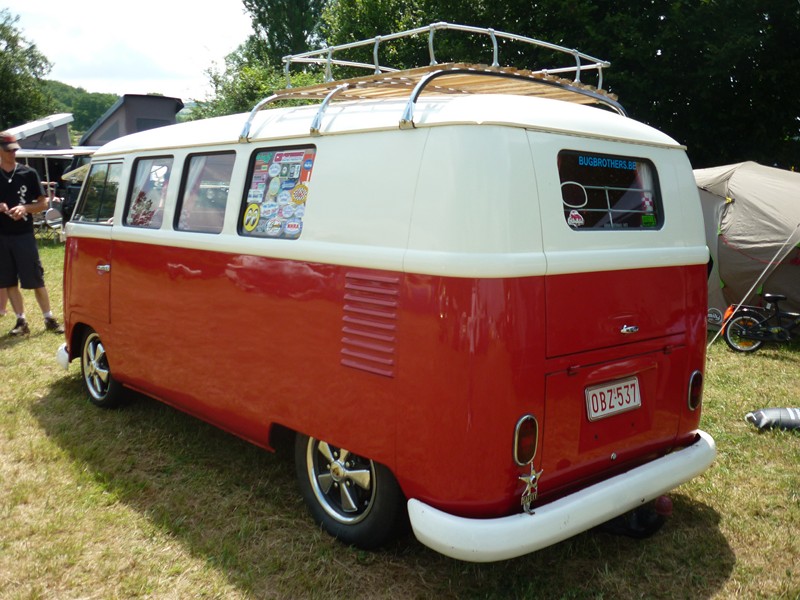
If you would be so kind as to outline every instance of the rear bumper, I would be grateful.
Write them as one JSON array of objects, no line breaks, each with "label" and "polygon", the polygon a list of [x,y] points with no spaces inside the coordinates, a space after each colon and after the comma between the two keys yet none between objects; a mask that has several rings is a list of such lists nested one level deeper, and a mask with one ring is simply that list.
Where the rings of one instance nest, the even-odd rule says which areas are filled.
[{"label": "rear bumper", "polygon": [[465,561],[488,562],[509,559],[541,549],[564,540],[638,507],[702,473],[714,460],[716,449],[713,438],[700,430],[698,440],[692,445],[540,507],[532,514],[523,513],[492,519],[475,519],[459,517],[443,512],[414,499],[408,500],[408,511],[414,534],[420,542],[445,555]]}]

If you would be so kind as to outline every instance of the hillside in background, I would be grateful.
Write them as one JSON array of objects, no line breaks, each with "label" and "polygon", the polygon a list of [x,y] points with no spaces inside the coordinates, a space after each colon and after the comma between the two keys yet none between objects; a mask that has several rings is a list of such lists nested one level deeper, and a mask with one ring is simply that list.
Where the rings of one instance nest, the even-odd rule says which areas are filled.
[{"label": "hillside in background", "polygon": [[45,92],[49,98],[53,113],[73,113],[74,120],[70,125],[71,136],[74,143],[120,98],[116,94],[96,93],[90,93],[82,88],[78,88],[53,80],[44,80]]}]

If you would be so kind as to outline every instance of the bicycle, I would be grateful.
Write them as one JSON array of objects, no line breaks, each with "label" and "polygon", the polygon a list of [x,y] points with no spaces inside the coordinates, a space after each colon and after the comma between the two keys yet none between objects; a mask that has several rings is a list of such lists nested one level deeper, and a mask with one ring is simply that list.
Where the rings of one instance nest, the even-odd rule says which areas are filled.
[{"label": "bicycle", "polygon": [[765,308],[741,305],[737,307],[732,305],[726,310],[723,329],[723,336],[728,346],[732,349],[739,352],[755,352],[766,342],[785,343],[792,340],[792,334],[800,325],[800,313],[784,311],[780,310],[779,302],[786,300],[786,296],[779,294],[771,294],[767,293],[762,296],[767,303]]}]

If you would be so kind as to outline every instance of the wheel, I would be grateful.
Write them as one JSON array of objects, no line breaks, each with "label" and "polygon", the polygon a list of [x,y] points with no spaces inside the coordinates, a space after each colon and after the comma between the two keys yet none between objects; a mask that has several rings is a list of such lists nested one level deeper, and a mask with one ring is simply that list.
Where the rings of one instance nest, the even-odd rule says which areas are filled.
[{"label": "wheel", "polygon": [[724,333],[724,338],[729,347],[735,351],[744,352],[753,352],[759,349],[763,345],[763,341],[750,339],[742,337],[743,330],[752,327],[757,327],[758,323],[754,317],[750,315],[745,314],[736,316],[727,323]]},{"label": "wheel", "polygon": [[365,549],[373,549],[386,543],[397,535],[407,520],[404,498],[392,473],[384,466],[317,439],[298,434],[295,443],[295,461],[296,473],[301,493],[315,521],[332,536],[345,543]]},{"label": "wheel", "polygon": [[83,338],[81,357],[81,370],[84,384],[88,392],[90,401],[98,407],[111,408],[118,406],[123,403],[123,387],[112,377],[104,346],[100,337],[95,331],[90,329]]}]

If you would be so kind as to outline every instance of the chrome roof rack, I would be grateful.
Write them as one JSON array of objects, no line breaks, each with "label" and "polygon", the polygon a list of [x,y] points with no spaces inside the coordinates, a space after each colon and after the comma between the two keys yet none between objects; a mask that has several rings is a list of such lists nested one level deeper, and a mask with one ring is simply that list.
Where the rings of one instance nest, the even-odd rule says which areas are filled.
[{"label": "chrome roof rack", "polygon": [[[538,96],[585,104],[603,104],[622,115],[626,114],[616,97],[602,89],[603,71],[610,63],[576,50],[527,37],[485,28],[439,22],[427,26],[356,42],[327,47],[282,58],[288,86],[258,103],[252,110],[240,136],[240,142],[247,142],[254,117],[266,104],[285,99],[321,100],[319,109],[311,124],[311,135],[319,135],[324,112],[333,100],[350,100],[407,98],[407,104],[399,122],[401,129],[414,127],[413,113],[416,102],[422,92],[441,94],[465,94],[488,93]],[[490,36],[493,49],[491,66],[462,63],[437,64],[434,46],[434,32],[445,29]],[[499,66],[498,38],[526,43],[570,56],[572,63],[550,69],[528,70]],[[429,66],[403,70],[381,65],[378,59],[381,43],[428,33]],[[290,67],[295,64],[310,64],[325,65],[324,83],[297,88],[291,88]],[[372,45],[374,63],[365,63],[335,58],[335,53]],[[372,70],[372,75],[335,81],[332,74],[333,65]],[[597,72],[598,86],[587,85],[581,81],[581,74],[588,71]],[[572,79],[560,77],[570,73],[574,74]]]}]

